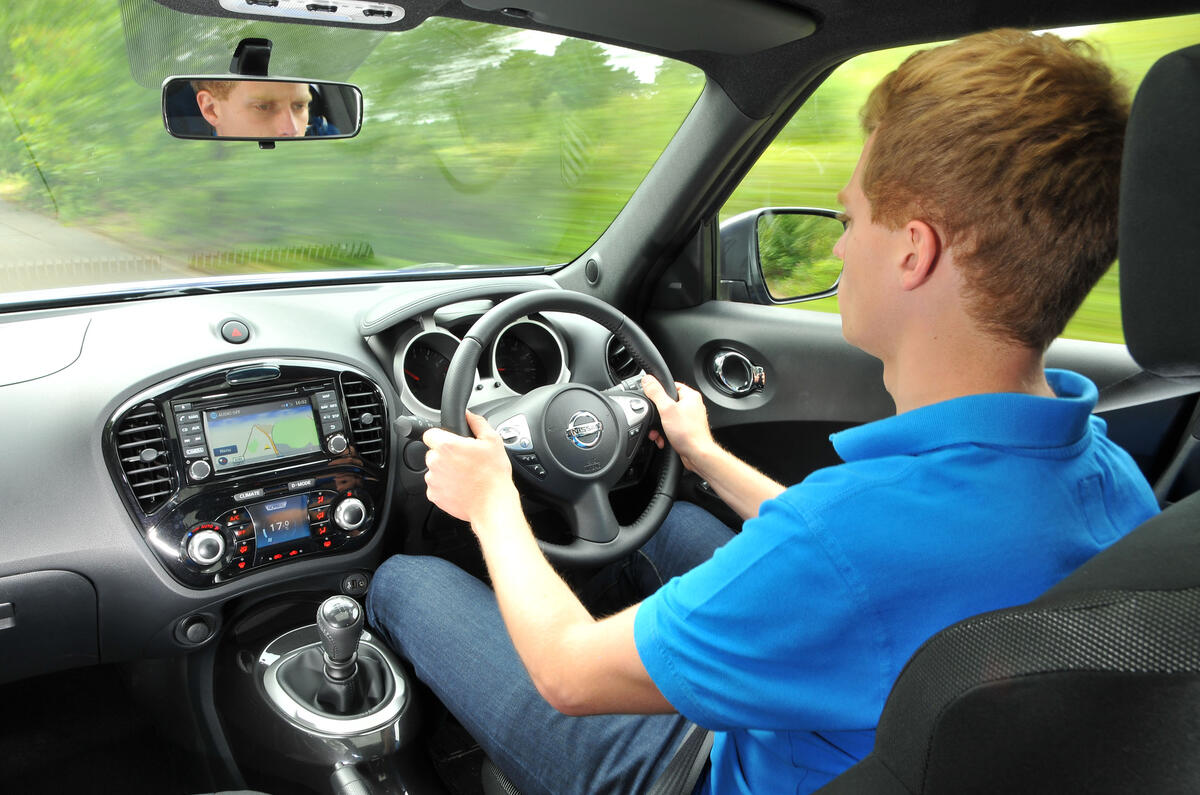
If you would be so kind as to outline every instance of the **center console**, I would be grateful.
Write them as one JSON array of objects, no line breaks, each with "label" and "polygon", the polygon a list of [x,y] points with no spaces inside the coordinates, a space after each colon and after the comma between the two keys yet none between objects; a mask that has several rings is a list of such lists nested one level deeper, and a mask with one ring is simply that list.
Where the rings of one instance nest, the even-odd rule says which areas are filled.
[{"label": "center console", "polygon": [[105,451],[109,467],[129,510],[153,552],[175,579],[193,588],[211,587],[298,559],[360,549],[374,536],[378,511],[386,496],[390,428],[383,393],[367,375],[349,366],[315,360],[279,359],[216,367],[189,374],[144,392],[120,407],[105,428]]}]

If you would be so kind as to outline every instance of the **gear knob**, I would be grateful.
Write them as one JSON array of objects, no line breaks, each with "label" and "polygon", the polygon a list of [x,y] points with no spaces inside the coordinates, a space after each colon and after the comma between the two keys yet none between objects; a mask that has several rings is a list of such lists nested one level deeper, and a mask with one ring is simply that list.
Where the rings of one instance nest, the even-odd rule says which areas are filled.
[{"label": "gear knob", "polygon": [[316,623],[324,652],[325,672],[330,678],[340,680],[353,676],[356,668],[357,649],[364,625],[363,610],[353,598],[341,595],[328,597],[320,606],[317,612]]}]

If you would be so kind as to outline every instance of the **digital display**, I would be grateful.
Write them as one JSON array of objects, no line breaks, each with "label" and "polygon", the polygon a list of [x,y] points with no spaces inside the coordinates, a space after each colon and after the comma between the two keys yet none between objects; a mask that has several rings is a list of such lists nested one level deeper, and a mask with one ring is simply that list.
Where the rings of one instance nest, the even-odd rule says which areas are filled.
[{"label": "digital display", "polygon": [[247,510],[255,530],[256,547],[259,551],[271,546],[293,542],[308,538],[310,533],[308,506],[308,495],[300,494],[256,504],[248,505]]},{"label": "digital display", "polygon": [[256,463],[303,455],[321,451],[321,444],[311,405],[307,399],[295,398],[221,409],[210,409],[202,412],[205,434],[214,469],[217,472]]}]

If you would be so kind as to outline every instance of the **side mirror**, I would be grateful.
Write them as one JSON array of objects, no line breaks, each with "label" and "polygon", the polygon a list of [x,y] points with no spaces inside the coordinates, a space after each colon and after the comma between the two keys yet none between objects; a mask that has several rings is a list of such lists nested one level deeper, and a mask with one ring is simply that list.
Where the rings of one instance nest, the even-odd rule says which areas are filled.
[{"label": "side mirror", "polygon": [[230,75],[169,77],[163,84],[162,109],[166,130],[173,136],[185,139],[275,141],[310,139],[350,138],[361,130],[363,104],[361,91],[355,86],[343,83]]},{"label": "side mirror", "polygon": [[720,278],[722,291],[730,300],[764,304],[789,303],[824,298],[836,294],[842,263],[831,252],[845,227],[835,211],[813,208],[764,208],[740,214],[720,226],[721,256]]}]

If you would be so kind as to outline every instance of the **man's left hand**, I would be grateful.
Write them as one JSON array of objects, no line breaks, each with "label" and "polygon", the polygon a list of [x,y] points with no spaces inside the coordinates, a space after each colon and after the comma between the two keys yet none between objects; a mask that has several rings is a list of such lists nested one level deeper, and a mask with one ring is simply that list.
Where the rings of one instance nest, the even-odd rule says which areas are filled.
[{"label": "man's left hand", "polygon": [[463,437],[441,428],[429,429],[421,439],[429,449],[426,455],[427,472],[425,476],[428,499],[450,515],[473,524],[478,519],[498,511],[514,510],[520,515],[519,497],[513,484],[511,465],[500,437],[484,418],[468,411],[465,416],[475,438]]}]

